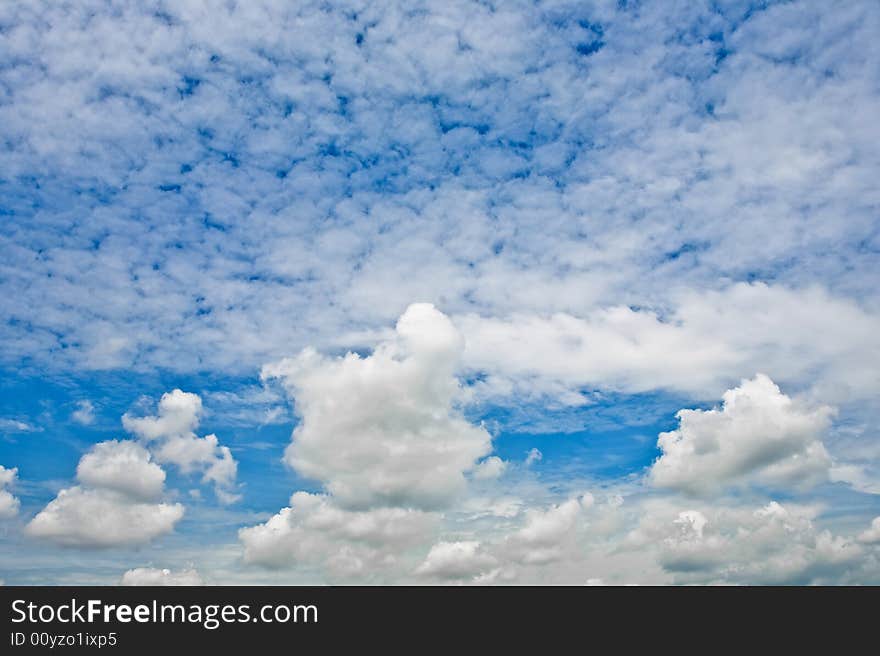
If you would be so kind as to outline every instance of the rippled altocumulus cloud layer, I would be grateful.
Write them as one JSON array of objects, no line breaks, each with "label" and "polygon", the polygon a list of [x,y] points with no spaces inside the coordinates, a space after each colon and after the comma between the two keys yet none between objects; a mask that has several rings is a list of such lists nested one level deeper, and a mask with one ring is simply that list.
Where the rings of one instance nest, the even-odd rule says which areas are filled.
[{"label": "rippled altocumulus cloud layer", "polygon": [[579,317],[610,305],[676,312],[679,290],[717,290],[739,280],[798,287],[813,283],[876,310],[876,294],[863,272],[877,267],[876,174],[878,167],[876,34],[880,15],[874,3],[798,3],[760,8],[746,4],[506,3],[493,9],[476,3],[172,3],[11,3],[0,9],[3,34],[0,109],[2,192],[2,356],[10,364],[26,358],[57,367],[154,367],[248,371],[310,343],[337,345],[373,341],[361,331],[388,326],[411,301],[431,301],[446,312],[498,316],[564,311]]}]

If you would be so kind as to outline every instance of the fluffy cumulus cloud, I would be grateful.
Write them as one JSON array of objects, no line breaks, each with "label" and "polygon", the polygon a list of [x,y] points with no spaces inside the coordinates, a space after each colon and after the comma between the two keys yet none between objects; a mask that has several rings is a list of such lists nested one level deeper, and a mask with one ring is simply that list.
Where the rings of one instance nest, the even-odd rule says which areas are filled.
[{"label": "fluffy cumulus cloud", "polygon": [[380,576],[387,570],[395,571],[399,564],[399,556],[408,549],[424,542],[437,527],[438,517],[434,514],[414,509],[381,507],[367,510],[348,510],[338,507],[329,496],[297,492],[291,497],[290,506],[283,509],[264,524],[242,529],[239,536],[244,548],[244,558],[247,563],[279,568],[295,565],[324,570],[332,577],[355,578]]},{"label": "fluffy cumulus cloud", "polygon": [[761,505],[729,499],[725,502],[690,504],[677,497],[631,497],[627,502],[612,494],[602,498],[587,494],[544,506],[528,508],[511,522],[502,521],[489,531],[484,525],[477,535],[465,540],[442,540],[433,544],[424,560],[414,569],[415,580],[477,584],[597,582],[619,584],[798,584],[871,583],[880,581],[880,550],[873,526],[860,535],[839,534],[818,525],[821,510],[818,506],[770,501]]},{"label": "fluffy cumulus cloud", "polygon": [[572,546],[578,522],[584,509],[592,506],[592,496],[585,496],[580,499],[570,499],[546,509],[533,508],[526,511],[525,524],[508,538],[502,548],[512,560],[526,564],[546,564],[561,559]]},{"label": "fluffy cumulus cloud", "polygon": [[858,535],[858,541],[869,544],[880,544],[880,517],[875,517],[872,521],[870,527]]},{"label": "fluffy cumulus cloud", "polygon": [[447,542],[443,541],[432,546],[424,562],[417,568],[416,573],[422,576],[443,579],[474,579],[485,572],[493,569],[498,562],[492,555],[482,550],[480,542],[476,541],[469,541]]},{"label": "fluffy cumulus cloud", "polygon": [[50,541],[64,546],[94,548],[141,545],[171,531],[184,514],[184,508],[181,504],[160,502],[166,473],[152,461],[147,450],[132,441],[110,441],[97,444],[82,457],[77,468],[78,485],[61,490],[55,498],[28,523],[25,530],[29,536]]},{"label": "fluffy cumulus cloud", "polygon": [[815,527],[817,508],[783,505],[773,501],[759,508],[714,506],[678,511],[666,503],[649,505],[638,526],[625,540],[625,546],[642,548],[655,545],[658,563],[679,582],[759,584],[797,584],[872,581],[878,574],[876,557],[870,555],[855,541]]},{"label": "fluffy cumulus cloud", "polygon": [[112,490],[143,500],[153,500],[162,496],[166,475],[164,470],[151,460],[149,452],[142,446],[132,441],[118,441],[114,440],[97,444],[80,459],[76,472],[77,479],[84,485],[91,487]]},{"label": "fluffy cumulus cloud", "polygon": [[18,514],[20,503],[19,499],[12,494],[9,489],[13,486],[16,480],[18,472],[17,468],[6,468],[0,464],[0,520],[13,518]]},{"label": "fluffy cumulus cloud", "polygon": [[[264,378],[280,378],[292,397],[301,420],[285,453],[285,461],[303,476],[320,481],[337,502],[349,507],[384,505],[430,509],[444,506],[465,490],[465,473],[473,469],[477,460],[491,451],[491,436],[484,428],[470,424],[455,407],[463,390],[454,374],[464,346],[462,337],[448,317],[429,304],[413,304],[399,317],[394,336],[379,344],[370,356],[363,357],[353,352],[338,358],[326,358],[309,349],[297,356],[263,368]],[[492,461],[479,467],[481,473],[498,469],[498,462]]]},{"label": "fluffy cumulus cloud", "polygon": [[[433,543],[423,560],[413,569],[414,580],[476,584],[543,583],[569,583],[586,579],[588,572],[600,568],[604,574],[625,578],[633,562],[618,564],[607,556],[615,551],[631,518],[627,518],[621,509],[622,500],[617,494],[605,495],[600,502],[590,493],[581,493],[559,501],[547,501],[517,506],[501,512],[482,513],[480,521],[446,522],[444,538]],[[642,566],[651,562],[651,555],[646,552],[639,555]],[[468,535],[467,539],[451,539],[464,532]],[[608,539],[616,543],[609,547]]]},{"label": "fluffy cumulus cloud", "polygon": [[653,485],[695,493],[714,491],[730,486],[752,483],[770,486],[803,487],[828,479],[831,460],[821,440],[829,428],[833,410],[826,406],[815,408],[806,407],[784,394],[767,376],[761,374],[724,393],[722,407],[709,410],[682,410],[677,413],[679,426],[676,430],[660,434],[657,444],[662,453],[649,471]]},{"label": "fluffy cumulus cloud", "polygon": [[184,514],[183,505],[162,503],[154,504],[141,502],[114,491],[100,488],[94,489],[75,486],[63,490],[27,525],[26,532],[32,537],[46,540],[65,546],[89,548],[100,548],[141,545],[171,531]]},{"label": "fluffy cumulus cloud", "polygon": [[678,498],[636,497],[625,503],[613,494],[599,500],[589,493],[542,507],[527,508],[513,523],[499,522],[493,530],[481,529],[479,535],[466,540],[442,540],[433,544],[424,560],[414,569],[415,580],[479,584],[600,582],[604,583],[773,584],[871,583],[880,580],[880,558],[874,527],[858,536],[839,535],[816,524],[822,509],[816,506],[770,501],[761,506],[729,499],[722,503],[690,505]]},{"label": "fluffy cumulus cloud", "polygon": [[395,331],[368,356],[352,353],[329,359],[308,348],[296,357],[263,367],[263,378],[279,378],[293,399],[300,422],[285,453],[285,462],[302,475],[321,482],[328,494],[294,493],[290,505],[264,524],[240,531],[246,561],[273,566],[319,560],[332,572],[356,574],[370,565],[376,569],[396,563],[396,554],[430,537],[429,528],[437,523],[436,512],[461,499],[467,488],[467,471],[484,480],[500,475],[504,464],[497,456],[477,463],[491,451],[491,436],[483,427],[471,424],[460,414],[461,386],[455,374],[464,345],[462,337],[448,317],[429,304],[412,304],[398,320]]},{"label": "fluffy cumulus cloud", "polygon": [[193,569],[174,571],[167,569],[160,569],[149,567],[140,567],[125,571],[119,583],[124,586],[198,586],[203,585],[203,581],[197,570]]},{"label": "fluffy cumulus cloud", "polygon": [[235,493],[237,470],[237,464],[228,447],[219,444],[218,438],[213,433],[200,438],[195,431],[199,424],[202,411],[202,401],[198,395],[177,389],[163,395],[158,405],[158,416],[134,417],[126,413],[122,419],[124,427],[148,445],[158,462],[177,466],[185,473],[201,471],[203,483],[213,483],[217,498],[226,504],[236,501],[240,496]]},{"label": "fluffy cumulus cloud", "polygon": [[77,402],[76,410],[72,412],[71,417],[74,421],[82,425],[89,425],[93,423],[95,418],[95,410],[94,405],[90,400],[86,399]]},{"label": "fluffy cumulus cloud", "polygon": [[[865,546],[871,539],[842,536],[817,528],[818,508],[796,504],[785,508],[774,502],[758,509],[729,499],[714,507],[682,508],[677,493],[705,496],[733,489],[799,491],[828,479],[832,462],[823,444],[835,412],[830,407],[787,396],[765,375],[759,374],[724,393],[720,407],[678,412],[679,428],[659,436],[660,456],[646,472],[655,500],[629,502],[611,488],[598,500],[590,493],[562,497],[534,484],[530,466],[542,458],[534,448],[519,469],[491,453],[490,435],[461,416],[457,405],[467,399],[456,377],[464,344],[453,322],[429,305],[413,305],[369,356],[351,353],[330,359],[311,350],[263,368],[264,379],[279,378],[290,394],[300,420],[284,457],[289,466],[324,485],[326,494],[294,493],[289,505],[265,523],[239,531],[246,563],[278,568],[294,567],[319,579],[488,583],[588,580],[594,573],[611,582],[817,582],[875,577],[876,554]],[[504,500],[505,488],[540,494],[544,501]]]}]

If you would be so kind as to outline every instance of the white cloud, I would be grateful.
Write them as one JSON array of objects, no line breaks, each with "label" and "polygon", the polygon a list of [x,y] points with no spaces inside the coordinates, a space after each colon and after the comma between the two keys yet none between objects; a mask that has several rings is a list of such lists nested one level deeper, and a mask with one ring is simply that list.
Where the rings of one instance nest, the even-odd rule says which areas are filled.
[{"label": "white cloud", "polygon": [[467,315],[454,317],[466,337],[465,365],[489,373],[489,379],[477,387],[490,396],[546,394],[563,397],[582,386],[633,393],[662,389],[704,397],[722,391],[731,379],[749,376],[757,370],[765,371],[775,380],[802,384],[810,378],[823,399],[865,399],[880,392],[875,372],[880,366],[880,316],[852,302],[833,298],[819,288],[794,290],[758,283],[739,283],[718,291],[680,293],[666,316],[656,310],[614,306],[595,310],[582,317],[563,312],[550,315],[518,314],[506,319]]},{"label": "white cloud", "polygon": [[142,545],[170,531],[185,513],[181,504],[149,503],[138,501],[118,492],[104,488],[88,489],[79,486],[75,486],[61,491],[26,527],[26,533],[33,537],[48,540],[64,546],[88,548],[100,548]]},{"label": "white cloud", "polygon": [[120,585],[127,586],[200,586],[204,583],[199,573],[194,569],[190,569],[178,571],[148,567],[141,567],[128,570],[121,576]]},{"label": "white cloud", "polygon": [[[132,1],[76,6],[0,2],[6,60],[0,71],[0,120],[8,147],[0,150],[7,208],[0,239],[0,362],[63,374],[107,368],[243,374],[309,345],[332,354],[342,346],[367,350],[386,339],[383,330],[414,298],[432,302],[445,311],[466,337],[462,365],[478,374],[477,392],[529,415],[553,432],[548,402],[576,409],[597,389],[627,393],[670,390],[696,403],[711,400],[761,370],[793,397],[840,406],[840,425],[871,410],[879,393],[878,288],[869,272],[878,270],[877,172],[880,161],[880,103],[876,40],[880,7],[876,2],[680,3],[429,3],[418,11],[393,0],[352,9],[345,3],[224,3],[165,3],[162,10]],[[480,450],[419,487],[404,474],[430,472],[425,458],[406,452],[399,470],[376,460],[402,446],[392,436],[381,456],[373,438],[408,434],[380,406],[365,438],[353,420],[339,436],[322,419],[312,433],[348,457],[344,467],[304,442],[299,463],[328,488],[342,489],[332,506],[369,512],[389,503],[458,510],[455,500],[488,452]],[[610,556],[599,539],[580,534],[591,553],[569,549],[541,571],[554,581],[653,579],[651,551]],[[142,438],[157,462],[182,463],[215,484],[233,478],[231,452],[169,419],[161,430],[191,434],[187,439]],[[826,446],[837,462],[830,475],[867,492],[878,489],[873,417],[865,429]],[[801,459],[823,468],[821,453],[806,449],[788,473],[765,465],[733,476],[732,485],[807,478]],[[702,513],[704,540],[719,522],[706,508],[677,504],[667,523],[683,531]],[[566,501],[536,486],[485,494],[539,507]],[[268,400],[244,422],[277,421],[280,411]],[[14,416],[0,421],[0,433],[31,431],[32,425]],[[446,541],[493,542],[459,525]],[[477,519],[503,534],[510,518],[490,513]],[[631,520],[628,504],[589,527]],[[514,466],[504,477],[478,486],[523,485]],[[457,429],[458,412],[441,409],[435,424]],[[557,457],[530,477],[560,477]],[[351,369],[382,368],[375,354]],[[522,575],[541,580],[537,565]]]},{"label": "white cloud", "polygon": [[398,320],[395,335],[377,346],[371,355],[364,357],[354,353],[330,360],[308,348],[297,357],[263,367],[263,378],[280,378],[295,402],[296,413],[302,418],[285,453],[285,461],[302,475],[320,481],[339,504],[360,508],[385,505],[430,509],[444,506],[466,489],[464,473],[473,469],[477,460],[491,451],[491,436],[484,428],[469,424],[454,407],[462,392],[454,373],[463,347],[463,339],[448,318],[428,304],[413,304]]},{"label": "white cloud", "polygon": [[732,485],[754,484],[790,487],[805,487],[827,479],[831,460],[821,440],[829,428],[832,409],[826,406],[811,408],[789,398],[766,376],[760,374],[724,394],[722,407],[709,410],[682,410],[678,412],[679,426],[676,430],[660,434],[657,446],[664,452],[651,467],[649,477],[653,485],[696,493],[705,493],[720,490]]},{"label": "white cloud", "polygon": [[212,418],[225,425],[249,428],[288,423],[292,423],[292,417],[280,391],[265,385],[247,385],[234,390],[210,391],[205,393],[205,401],[210,405]]},{"label": "white cloud", "polygon": [[215,434],[198,437],[194,431],[198,427],[202,410],[201,398],[195,394],[176,389],[161,396],[157,416],[134,417],[126,413],[122,419],[124,428],[139,437],[148,446],[158,462],[176,465],[184,473],[200,470],[203,474],[202,482],[214,484],[218,499],[223,503],[231,503],[241,498],[234,492],[237,473],[237,464],[228,447],[220,445]]},{"label": "white cloud", "polygon": [[473,579],[486,572],[491,571],[498,561],[491,555],[482,550],[480,542],[476,541],[459,541],[457,542],[440,542],[432,546],[425,560],[416,570],[416,574],[423,576],[441,579]]},{"label": "white cloud", "polygon": [[880,544],[880,517],[875,517],[872,521],[870,527],[857,536],[859,541],[866,544]]},{"label": "white cloud", "polygon": [[468,528],[467,539],[440,539],[414,571],[417,577],[472,583],[569,583],[589,577],[613,584],[661,583],[734,584],[791,584],[864,583],[880,580],[880,562],[869,541],[835,534],[819,526],[819,507],[771,502],[759,507],[732,499],[721,502],[686,505],[677,497],[637,497],[622,505],[613,494],[598,503],[591,494],[528,510],[518,526],[512,527],[502,518],[456,526],[458,531]]},{"label": "white cloud", "polygon": [[[867,494],[880,494],[880,482],[875,472],[871,472],[871,468],[851,463],[836,463],[830,470],[829,475],[831,481],[846,483],[854,489]],[[855,455],[866,456],[865,449]]]},{"label": "white cloud", "polygon": [[541,451],[536,448],[532,448],[528,453],[524,461],[525,466],[528,467],[532,465],[537,462],[539,462],[543,459],[543,455]]},{"label": "white cloud", "polygon": [[0,432],[5,433],[24,433],[41,431],[42,429],[20,420],[7,418],[0,418]]},{"label": "white cloud", "polygon": [[379,577],[412,572],[419,547],[431,543],[443,517],[435,512],[465,499],[468,472],[487,483],[501,475],[506,464],[495,456],[479,461],[491,451],[491,437],[485,429],[468,423],[457,408],[463,394],[455,373],[463,346],[461,336],[447,317],[428,304],[412,304],[401,316],[394,331],[366,357],[351,353],[339,358],[324,358],[309,348],[297,357],[263,367],[263,378],[280,378],[301,417],[284,460],[301,474],[323,482],[327,495],[296,492],[290,504],[264,524],[240,530],[246,562],[272,567],[309,566],[332,577]]},{"label": "white cloud", "polygon": [[499,478],[505,471],[508,463],[496,456],[490,456],[479,463],[473,470],[473,477],[477,480],[490,480]]},{"label": "white cloud", "polygon": [[[417,578],[478,584],[540,582],[569,583],[587,569],[595,568],[605,556],[606,547],[601,542],[606,536],[619,534],[621,513],[619,503],[609,503],[610,498],[599,504],[591,493],[585,493],[557,502],[527,507],[520,513],[522,503],[516,504],[513,512],[470,512],[454,520],[448,518],[443,531],[444,537],[433,545],[414,572]],[[612,573],[605,562],[605,573]],[[450,539],[449,535],[466,536]]]},{"label": "white cloud", "polygon": [[865,559],[865,551],[852,541],[817,528],[814,524],[817,509],[795,505],[781,505],[775,501],[753,511],[744,507],[715,506],[676,512],[672,503],[665,502],[647,505],[638,527],[624,542],[631,548],[649,549],[656,545],[658,562],[681,583],[805,584],[866,580],[878,573],[868,574],[862,569],[871,563]]},{"label": "white cloud", "polygon": [[0,520],[9,519],[17,515],[20,507],[20,501],[6,488],[11,488],[15,483],[17,476],[18,468],[6,468],[0,464]]},{"label": "white cloud", "polygon": [[25,530],[28,535],[66,546],[93,548],[141,545],[171,531],[184,514],[184,506],[156,501],[162,496],[165,473],[151,458],[146,449],[134,442],[113,440],[97,444],[81,458],[77,468],[78,485],[61,490],[55,498],[29,522]]},{"label": "white cloud", "polygon": [[[680,358],[664,371],[662,348],[611,339],[620,367],[607,367],[599,343],[574,354],[588,380],[611,385],[674,385],[702,394],[697,381],[764,371],[786,385],[818,364],[835,384],[848,382],[831,357],[837,350],[868,382],[878,356],[865,324],[876,325],[876,292],[860,273],[877,265],[873,182],[878,160],[876,71],[867,62],[878,14],[874,4],[855,1],[830,5],[798,2],[744,13],[740,7],[686,3],[671,9],[521,4],[491,11],[475,3],[444,3],[412,14],[396,3],[350,12],[346,6],[229,6],[215,12],[191,4],[165,8],[163,16],[136,3],[71,12],[48,6],[29,12],[14,4],[2,14],[14,64],[0,73],[10,94],[0,113],[14,146],[1,156],[13,184],[15,240],[4,244],[11,274],[3,279],[3,357],[34,357],[53,366],[120,367],[131,365],[242,372],[310,343],[336,345],[344,334],[381,327],[415,297],[433,301],[455,317],[472,312],[491,319],[570,317],[585,335],[646,330],[660,343],[679,348],[688,339],[651,321],[688,316],[680,291],[724,291],[732,281],[764,279],[789,292],[820,283],[829,289],[827,309],[846,311],[831,333],[813,329],[837,314],[817,311],[823,303],[805,304],[805,329],[762,334],[759,305],[740,322],[740,305],[717,317],[727,339],[744,339],[755,354],[699,341],[701,362],[690,378]],[[519,366],[537,367],[546,378],[578,379],[576,366],[566,367],[552,335],[570,328],[563,320],[535,335],[548,338],[548,362],[511,362],[500,375],[520,376]],[[770,353],[773,367],[751,361],[743,369],[707,372],[715,357],[759,358]],[[629,307],[649,308],[643,321],[625,316]],[[45,178],[63,181],[51,198],[45,195]],[[70,219],[89,212],[90,223]]]},{"label": "white cloud", "polygon": [[[171,438],[178,438],[191,436],[199,424],[202,407],[201,398],[196,394],[184,392],[178,388],[162,395],[158,406],[159,416],[133,417],[126,413],[123,417],[123,426],[128,430],[147,442],[163,442]],[[184,461],[184,465],[192,467],[192,462]]]},{"label": "white cloud", "polygon": [[4,487],[11,486],[15,483],[17,476],[18,468],[8,468],[0,465],[0,488]]},{"label": "white cloud", "polygon": [[85,486],[117,491],[131,497],[147,501],[158,499],[162,495],[166,475],[160,466],[152,462],[149,452],[142,446],[132,441],[119,441],[113,440],[97,444],[81,458],[76,471],[77,478]]},{"label": "white cloud", "polygon": [[94,421],[95,417],[93,404],[89,399],[77,401],[77,409],[71,414],[71,418],[76,422],[82,425],[91,425]]},{"label": "white cloud", "polygon": [[340,576],[352,578],[377,576],[384,570],[398,566],[401,552],[430,539],[437,527],[438,515],[413,509],[393,508],[379,508],[361,511],[344,509],[337,506],[330,496],[297,492],[292,495],[289,507],[283,509],[264,524],[239,530],[239,537],[244,547],[244,562],[270,567],[311,566],[327,571],[331,577]]},{"label": "white cloud", "polygon": [[572,545],[575,535],[575,529],[584,507],[578,499],[571,499],[544,510],[532,508],[526,511],[526,524],[510,536],[503,546],[502,551],[515,561],[531,565],[536,564],[543,565],[563,558]]}]

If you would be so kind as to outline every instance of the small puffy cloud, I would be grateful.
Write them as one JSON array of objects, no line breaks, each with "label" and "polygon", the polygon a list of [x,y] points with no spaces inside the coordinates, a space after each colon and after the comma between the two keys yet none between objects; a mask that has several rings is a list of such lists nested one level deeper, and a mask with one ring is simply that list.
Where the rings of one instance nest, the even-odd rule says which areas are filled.
[{"label": "small puffy cloud", "polygon": [[20,501],[6,488],[11,488],[15,483],[18,471],[17,468],[6,468],[0,464],[0,520],[9,519],[17,515],[20,505]]},{"label": "small puffy cloud", "polygon": [[82,425],[89,425],[93,423],[95,418],[94,409],[94,405],[89,399],[77,401],[77,409],[71,414],[71,418],[76,422]]},{"label": "small puffy cloud", "polygon": [[394,506],[430,509],[444,506],[465,490],[465,473],[491,451],[491,436],[483,427],[470,424],[454,407],[462,392],[454,374],[463,349],[463,338],[449,319],[430,304],[411,304],[397,322],[395,334],[378,345],[369,357],[351,353],[339,358],[327,358],[308,348],[298,356],[263,368],[263,378],[280,378],[293,399],[301,420],[285,453],[285,461],[302,475],[320,481],[339,503],[349,507]]},{"label": "small puffy cloud", "polygon": [[537,462],[539,462],[543,459],[543,455],[541,451],[536,448],[532,448],[528,453],[525,459],[524,463],[527,468]]},{"label": "small puffy cloud", "polygon": [[166,473],[154,462],[146,449],[135,442],[111,440],[97,444],[81,458],[77,468],[77,478],[80,484],[62,490],[26,527],[26,534],[67,546],[94,548],[141,545],[171,531],[184,514],[183,505],[157,502],[162,495]]},{"label": "small puffy cloud", "polygon": [[655,486],[699,494],[720,490],[728,486],[752,483],[773,486],[785,485],[802,487],[827,480],[831,461],[821,439],[828,429],[833,411],[830,407],[807,408],[785,395],[767,376],[760,374],[724,394],[722,407],[709,410],[682,410],[678,412],[679,426],[676,430],[659,434],[658,445],[663,452],[650,469],[649,478]]},{"label": "small puffy cloud", "polygon": [[859,542],[866,544],[880,544],[880,517],[875,517],[872,522],[869,528],[859,534],[858,538]]},{"label": "small puffy cloud", "polygon": [[400,552],[420,543],[433,534],[438,522],[438,515],[413,509],[393,508],[379,508],[361,511],[348,510],[337,506],[330,496],[297,492],[292,495],[289,507],[283,509],[263,524],[239,530],[239,537],[244,547],[244,559],[248,563],[277,568],[289,567],[295,565],[311,565],[325,570],[332,576],[368,576],[395,565]]},{"label": "small puffy cloud", "polygon": [[160,569],[148,567],[142,567],[128,570],[121,576],[120,585],[127,586],[199,586],[204,584],[200,575],[195,569],[182,570],[177,572],[167,569]]},{"label": "small puffy cloud", "polygon": [[200,438],[195,432],[199,424],[202,411],[202,402],[199,395],[176,389],[161,396],[157,416],[134,417],[126,413],[122,419],[124,428],[144,441],[159,463],[176,465],[184,474],[201,470],[203,483],[213,483],[218,499],[223,503],[231,503],[241,497],[234,492],[237,474],[237,464],[228,447],[220,445],[217,437],[213,433]]},{"label": "small puffy cloud", "polygon": [[507,462],[496,456],[490,456],[479,463],[473,470],[473,477],[478,480],[490,480],[499,478],[503,474],[507,467]]},{"label": "small puffy cloud", "polygon": [[103,548],[144,544],[172,530],[174,526],[183,516],[184,508],[181,504],[151,503],[141,502],[119,492],[105,488],[85,489],[79,485],[62,490],[27,526],[25,531],[30,536],[48,540],[64,546],[91,548]]},{"label": "small puffy cloud", "polygon": [[162,441],[171,438],[191,435],[199,424],[202,407],[201,399],[197,394],[184,392],[179,389],[175,389],[171,392],[163,394],[159,402],[157,416],[133,417],[126,413],[123,417],[123,427],[147,442],[156,441]]},{"label": "small puffy cloud", "polygon": [[493,556],[482,549],[480,541],[469,541],[447,542],[443,541],[433,545],[424,561],[416,570],[416,574],[422,576],[448,580],[463,579],[473,579],[491,570],[498,562]]},{"label": "small puffy cloud", "polygon": [[82,457],[77,467],[77,478],[85,486],[116,491],[141,500],[154,500],[161,497],[166,475],[160,466],[152,462],[150,454],[143,446],[130,440],[122,441],[113,440],[97,444]]}]

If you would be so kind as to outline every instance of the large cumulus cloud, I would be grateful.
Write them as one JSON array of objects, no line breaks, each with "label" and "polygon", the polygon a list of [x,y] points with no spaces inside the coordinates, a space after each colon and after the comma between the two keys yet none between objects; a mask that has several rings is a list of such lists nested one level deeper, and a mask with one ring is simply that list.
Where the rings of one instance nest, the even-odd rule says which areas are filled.
[{"label": "large cumulus cloud", "polygon": [[280,377],[294,400],[301,420],[285,453],[285,461],[302,475],[320,481],[337,502],[353,508],[379,505],[406,506],[428,509],[445,506],[465,489],[465,474],[491,450],[491,437],[485,429],[467,422],[455,405],[463,393],[455,374],[463,348],[463,338],[449,319],[429,304],[412,304],[397,322],[395,334],[364,358],[353,352],[339,358],[326,358],[309,349],[296,357],[263,368],[264,377]]},{"label": "large cumulus cloud", "polygon": [[429,539],[438,517],[433,511],[442,510],[461,498],[467,486],[466,473],[474,469],[479,459],[491,452],[491,436],[483,427],[470,424],[457,409],[463,391],[455,374],[463,347],[463,338],[448,318],[429,304],[413,304],[401,316],[392,335],[366,357],[353,353],[330,359],[308,349],[296,357],[263,368],[264,378],[279,378],[293,398],[300,420],[284,458],[298,473],[321,482],[327,495],[294,494],[290,505],[264,524],[239,531],[247,561],[277,567],[297,563],[317,563],[336,571],[346,571],[354,575],[371,563],[374,568],[394,562],[401,550]]}]

